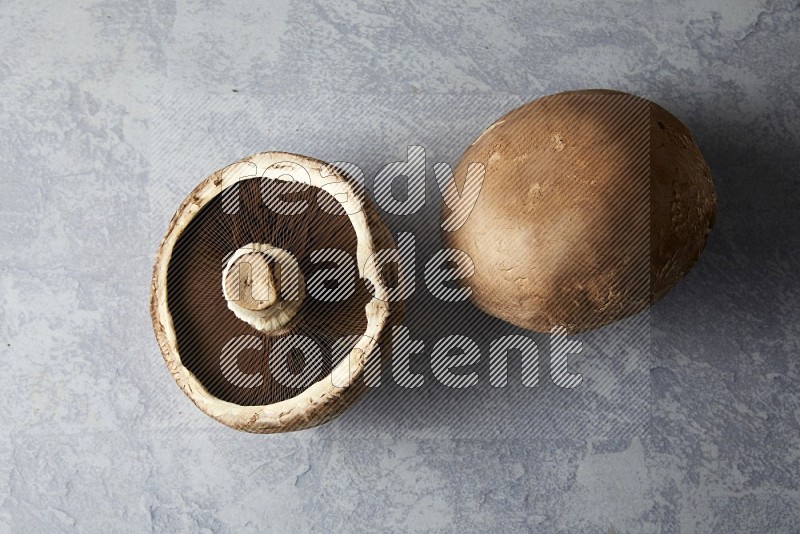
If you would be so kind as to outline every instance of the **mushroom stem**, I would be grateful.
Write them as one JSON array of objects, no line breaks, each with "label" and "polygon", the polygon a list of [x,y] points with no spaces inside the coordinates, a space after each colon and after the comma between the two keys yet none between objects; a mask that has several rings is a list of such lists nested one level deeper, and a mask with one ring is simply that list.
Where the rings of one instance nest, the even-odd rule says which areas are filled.
[{"label": "mushroom stem", "polygon": [[[274,332],[284,327],[295,315],[301,306],[305,293],[304,279],[295,258],[291,253],[268,244],[251,243],[235,251],[227,261],[222,273],[222,289],[229,308],[239,318],[262,332]],[[280,266],[278,272],[274,271],[276,266]]]},{"label": "mushroom stem", "polygon": [[236,300],[238,305],[252,311],[262,311],[277,302],[277,290],[273,268],[267,261],[263,254],[255,252],[250,252],[237,258],[228,271],[224,281],[226,297],[236,297],[228,300]]}]

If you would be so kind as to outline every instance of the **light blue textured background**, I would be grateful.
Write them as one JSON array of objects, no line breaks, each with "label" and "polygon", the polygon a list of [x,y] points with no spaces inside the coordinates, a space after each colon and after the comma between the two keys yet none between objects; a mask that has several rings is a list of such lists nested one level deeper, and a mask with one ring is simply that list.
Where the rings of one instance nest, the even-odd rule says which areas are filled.
[{"label": "light blue textured background", "polygon": [[[0,356],[0,529],[11,532],[114,531],[375,531],[796,532],[800,523],[800,329],[799,184],[800,140],[800,6],[794,1],[600,2],[260,2],[105,2],[0,2]],[[652,341],[646,360],[648,430],[610,438],[602,433],[537,439],[415,438],[398,433],[352,437],[331,427],[277,437],[237,434],[204,416],[183,397],[165,370],[151,331],[147,306],[149,276],[157,244],[178,201],[207,173],[255,150],[296,149],[318,157],[387,163],[402,156],[409,142],[442,148],[431,157],[450,162],[491,119],[487,110],[553,92],[586,87],[609,87],[633,92],[660,102],[691,127],[711,167],[719,198],[717,227],[698,267],[650,313]],[[225,127],[203,120],[196,130],[155,127],[166,97],[211,98]],[[322,143],[341,111],[330,104],[365,101],[370,112],[345,122],[355,130],[337,134],[341,147]],[[163,172],[178,137],[204,159]],[[246,102],[261,102],[236,139],[215,135],[238,130]],[[412,102],[439,102],[426,124],[424,110],[406,111]],[[596,425],[610,415],[595,405],[587,417]],[[441,102],[467,102],[448,113]],[[285,103],[270,113],[269,102]]]}]

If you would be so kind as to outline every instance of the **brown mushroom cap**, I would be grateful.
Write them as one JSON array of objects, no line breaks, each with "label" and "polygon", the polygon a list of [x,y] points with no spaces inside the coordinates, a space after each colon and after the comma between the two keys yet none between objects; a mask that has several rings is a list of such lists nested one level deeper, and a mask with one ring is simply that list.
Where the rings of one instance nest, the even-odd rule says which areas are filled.
[{"label": "brown mushroom cap", "polygon": [[[275,152],[256,154],[213,173],[190,194],[175,214],[158,252],[151,290],[151,312],[156,336],[166,363],[179,386],[201,410],[224,424],[245,431],[267,433],[302,429],[328,421],[357,399],[364,389],[361,378],[367,361],[375,355],[390,313],[383,278],[374,265],[373,252],[393,246],[392,238],[357,185],[339,171],[318,160],[299,155]],[[329,249],[343,251],[353,258],[354,291],[349,297],[329,302],[307,296],[304,286],[298,296],[287,296],[287,263],[275,259],[288,255],[297,260],[303,285],[316,271],[333,266],[311,255]],[[275,378],[269,364],[273,348],[290,335],[311,339],[322,352],[322,365],[300,385]],[[229,380],[225,367],[233,364],[225,359],[227,349],[238,342],[236,365],[241,373],[254,378],[246,383]],[[286,309],[297,305],[277,323],[260,323],[242,319],[241,313],[258,315]],[[308,361],[305,353],[292,349],[284,363],[289,373],[302,373]],[[354,346],[339,363],[331,349],[339,339],[352,337]],[[296,213],[269,205],[267,197],[306,206]]]},{"label": "brown mushroom cap", "polygon": [[454,172],[461,189],[470,163],[485,164],[485,179],[477,203],[465,225],[444,237],[449,246],[465,251],[475,262],[475,274],[470,280],[473,302],[485,312],[527,329],[548,333],[553,326],[564,326],[571,332],[593,329],[638,312],[659,299],[683,277],[700,256],[714,222],[716,202],[710,171],[688,129],[675,117],[653,102],[620,91],[588,90],[561,93],[541,98],[505,114],[469,146]]}]

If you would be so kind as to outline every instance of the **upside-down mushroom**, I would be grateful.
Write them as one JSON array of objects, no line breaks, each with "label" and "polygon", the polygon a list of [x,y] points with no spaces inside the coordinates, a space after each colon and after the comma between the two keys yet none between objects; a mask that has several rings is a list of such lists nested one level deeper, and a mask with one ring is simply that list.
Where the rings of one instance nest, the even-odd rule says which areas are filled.
[{"label": "upside-down mushroom", "polygon": [[[375,251],[395,246],[389,233],[358,185],[342,171],[315,159],[293,154],[272,152],[253,155],[215,172],[198,185],[178,209],[159,248],[151,288],[151,311],[156,337],[167,365],[178,385],[204,413],[231,427],[249,432],[268,433],[296,430],[318,425],[338,415],[365,390],[363,376],[368,366],[380,364],[379,345],[395,305],[387,300],[387,286],[375,260]],[[325,277],[326,272],[338,269],[338,277]]]}]

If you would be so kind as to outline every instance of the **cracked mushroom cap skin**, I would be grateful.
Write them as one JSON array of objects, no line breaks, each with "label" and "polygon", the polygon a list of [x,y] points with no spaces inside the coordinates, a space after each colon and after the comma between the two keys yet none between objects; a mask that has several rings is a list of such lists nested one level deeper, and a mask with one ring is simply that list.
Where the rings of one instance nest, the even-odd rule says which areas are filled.
[{"label": "cracked mushroom cap skin", "polygon": [[[374,261],[376,250],[395,247],[393,238],[358,185],[339,170],[310,157],[280,152],[266,152],[247,157],[215,172],[198,185],[177,210],[159,247],[152,279],[150,308],[156,338],[167,366],[178,386],[205,414],[234,429],[257,433],[273,433],[299,430],[321,424],[341,414],[366,391],[363,377],[368,362],[386,363],[387,358],[385,329],[402,315],[402,308],[388,301],[385,281]],[[345,298],[327,301],[314,298],[306,290],[315,273],[336,267],[332,249],[352,256],[354,290]],[[300,356],[293,352],[296,343],[285,344],[293,349],[276,352],[275,347],[291,335],[313,340],[322,351],[321,365],[310,367],[307,353]],[[338,360],[333,359],[333,344],[345,337],[351,338]],[[284,380],[276,379],[274,362],[278,361]],[[294,382],[297,375],[306,376],[304,383]],[[294,214],[291,206],[307,206]],[[289,203],[280,209],[272,201]],[[289,276],[298,267],[300,277]],[[292,296],[293,283],[301,286]]]},{"label": "cracked mushroom cap skin", "polygon": [[651,101],[619,91],[593,89],[560,93],[535,100],[506,114],[481,134],[467,149],[453,173],[461,191],[471,162],[485,165],[484,183],[472,212],[463,226],[443,236],[448,246],[465,251],[475,263],[475,274],[469,279],[474,305],[489,314],[531,331],[548,332],[557,325],[572,333],[594,329],[640,312],[663,297],[695,265],[705,245],[715,219],[716,198],[710,171],[689,130],[669,112]]}]

